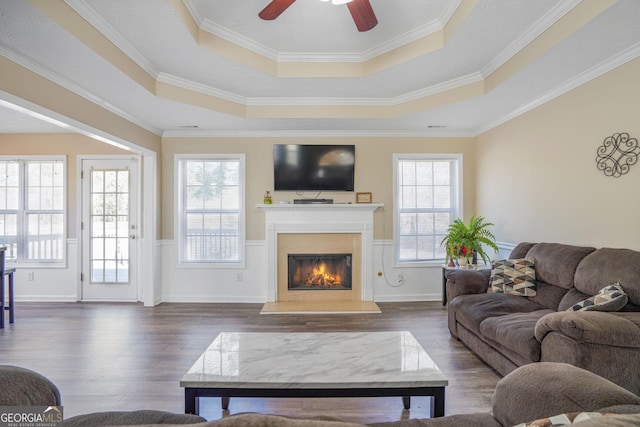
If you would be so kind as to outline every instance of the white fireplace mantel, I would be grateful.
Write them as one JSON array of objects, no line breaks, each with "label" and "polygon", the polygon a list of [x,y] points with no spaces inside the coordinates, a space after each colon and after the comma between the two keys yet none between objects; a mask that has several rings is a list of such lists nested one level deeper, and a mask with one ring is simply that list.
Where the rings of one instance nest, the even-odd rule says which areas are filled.
[{"label": "white fireplace mantel", "polygon": [[265,211],[266,248],[267,252],[267,302],[277,302],[277,272],[278,234],[283,233],[357,233],[362,235],[362,301],[373,301],[373,212],[379,208],[383,207],[383,203],[372,203],[368,204],[258,204],[257,207]]}]

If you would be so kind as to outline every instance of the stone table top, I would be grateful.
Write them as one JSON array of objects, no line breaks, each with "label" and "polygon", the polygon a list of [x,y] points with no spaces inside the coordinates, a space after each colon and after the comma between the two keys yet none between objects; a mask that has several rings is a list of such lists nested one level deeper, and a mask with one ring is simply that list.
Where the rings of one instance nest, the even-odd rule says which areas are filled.
[{"label": "stone table top", "polygon": [[447,379],[409,331],[392,331],[388,332],[351,332],[281,333],[221,332],[179,382],[181,387],[211,388],[365,388],[443,387],[449,384]]}]

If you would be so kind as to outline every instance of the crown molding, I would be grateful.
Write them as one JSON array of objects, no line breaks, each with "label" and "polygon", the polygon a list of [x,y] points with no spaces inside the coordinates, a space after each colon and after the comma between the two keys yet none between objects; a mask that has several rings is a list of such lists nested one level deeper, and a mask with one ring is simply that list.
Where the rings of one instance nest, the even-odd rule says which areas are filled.
[{"label": "crown molding", "polygon": [[444,26],[448,21],[443,21],[440,19],[436,19],[428,23],[392,39],[376,47],[371,48],[362,52],[359,61],[363,62],[399,48],[443,30]]},{"label": "crown molding", "polygon": [[245,105],[248,103],[248,98],[229,92],[225,91],[206,85],[162,72],[160,72],[157,78],[158,82],[164,83],[199,93],[219,98],[225,100]]},{"label": "crown molding", "polygon": [[482,74],[477,72],[434,85],[398,96],[391,99],[392,105],[395,105],[416,100],[448,91],[463,87],[467,85],[483,81]]},{"label": "crown molding", "polygon": [[154,77],[158,75],[159,71],[154,64],[145,57],[116,30],[109,24],[89,5],[83,0],[64,0],[64,2],[89,23],[146,72],[150,75]]},{"label": "crown molding", "polygon": [[[441,16],[424,25],[409,31],[379,45],[360,52],[281,52],[251,38],[242,35],[202,17],[197,8],[191,0],[182,0],[185,6],[200,29],[236,45],[277,62],[307,62],[311,63],[318,62],[329,62],[333,63],[350,62],[364,62],[371,59],[421,39],[442,30],[452,17],[463,1],[461,0],[447,2],[447,7]],[[68,0],[72,1],[83,1],[81,0]]]},{"label": "crown molding", "polygon": [[145,122],[108,102],[89,91],[48,68],[16,52],[4,45],[0,41],[0,54],[10,60],[31,71],[56,84],[57,84],[99,106],[146,130],[157,135],[161,135],[161,130]]},{"label": "crown molding", "polygon": [[475,137],[488,131],[544,104],[566,93],[623,65],[628,62],[640,57],[640,43],[637,44],[596,65],[538,97],[530,102],[525,104],[508,114],[475,130]]},{"label": "crown molding", "polygon": [[521,51],[534,40],[543,33],[580,3],[583,0],[567,0],[558,3],[547,13],[518,38],[516,39],[487,64],[479,73],[486,78]]},{"label": "crown molding", "polygon": [[442,25],[440,20],[435,20],[412,30],[386,42],[380,45],[361,52],[281,52],[271,48],[255,40],[235,32],[223,26],[205,19],[199,24],[200,29],[236,45],[277,62],[306,62],[310,63],[321,62],[339,63],[344,62],[363,62],[423,38],[443,29]]},{"label": "crown molding", "polygon": [[[214,22],[205,19],[200,21],[199,26],[200,30],[204,31],[230,42],[242,48],[246,49],[270,59],[276,61],[278,60],[279,52],[253,39],[242,35]],[[191,8],[187,9],[191,12]]]},{"label": "crown molding", "polygon": [[14,110],[30,116],[47,122],[65,129],[70,133],[78,133],[94,139],[122,149],[139,153],[146,153],[153,154],[147,148],[141,147],[130,141],[128,141],[109,133],[53,111],[39,105],[0,90],[0,106]]},{"label": "crown molding", "polygon": [[204,20],[198,9],[193,2],[193,0],[182,0],[182,2],[189,12],[198,27],[202,27],[201,26]]},{"label": "crown molding", "polygon": [[288,130],[264,130],[242,131],[206,131],[202,130],[188,131],[165,131],[162,135],[163,138],[360,138],[364,137],[373,138],[414,138],[437,137],[453,138],[466,137],[475,137],[474,131],[464,130],[429,129],[427,130],[414,131],[404,130]]},{"label": "crown molding", "polygon": [[196,92],[208,95],[247,106],[331,106],[335,105],[344,106],[394,106],[462,87],[482,81],[481,73],[475,73],[435,85],[394,97],[384,98],[340,97],[258,97],[248,98],[175,76],[160,72],[157,81],[162,82]]}]

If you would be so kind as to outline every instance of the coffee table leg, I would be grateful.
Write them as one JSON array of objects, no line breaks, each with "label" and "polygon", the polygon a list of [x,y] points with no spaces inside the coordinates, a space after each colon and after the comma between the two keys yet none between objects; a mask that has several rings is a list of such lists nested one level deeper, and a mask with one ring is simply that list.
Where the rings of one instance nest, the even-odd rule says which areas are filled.
[{"label": "coffee table leg", "polygon": [[194,389],[185,388],[185,414],[194,414],[198,415],[199,412],[197,403],[197,399],[196,394]]},{"label": "coffee table leg", "polygon": [[221,399],[222,409],[224,410],[228,410],[230,399],[230,397],[224,396],[222,396]]},{"label": "coffee table leg", "polygon": [[404,396],[402,397],[404,408],[404,409],[409,410],[411,405],[411,397],[409,396]]},{"label": "coffee table leg", "polygon": [[445,413],[445,392],[443,387],[442,389],[435,392],[432,399],[432,417],[443,417]]}]

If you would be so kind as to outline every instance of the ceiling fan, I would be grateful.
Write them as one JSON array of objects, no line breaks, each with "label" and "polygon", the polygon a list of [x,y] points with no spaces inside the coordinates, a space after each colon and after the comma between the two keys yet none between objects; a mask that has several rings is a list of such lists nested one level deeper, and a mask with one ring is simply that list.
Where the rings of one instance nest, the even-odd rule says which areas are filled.
[{"label": "ceiling fan", "polygon": [[[369,0],[332,0],[333,4],[341,4],[346,3],[359,32],[369,31],[376,26],[378,22]],[[259,17],[265,20],[274,20],[292,4],[297,0],[273,0],[259,13]]]}]

